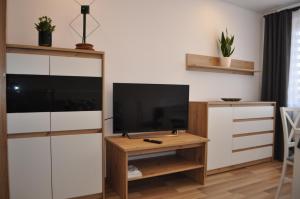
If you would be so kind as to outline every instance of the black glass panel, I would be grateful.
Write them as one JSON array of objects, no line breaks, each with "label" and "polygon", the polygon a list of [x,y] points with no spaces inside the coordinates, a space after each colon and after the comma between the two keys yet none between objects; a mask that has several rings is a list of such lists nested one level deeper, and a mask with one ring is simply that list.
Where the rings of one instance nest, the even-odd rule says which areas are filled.
[{"label": "black glass panel", "polygon": [[7,75],[7,112],[10,113],[35,112],[50,112],[73,111],[89,111],[102,110],[102,78],[94,77],[85,77],[63,76],[54,76],[32,75]]},{"label": "black glass panel", "polygon": [[20,112],[18,113],[27,112],[49,112],[50,108],[50,89],[49,91],[50,85],[49,76],[37,75],[14,75],[8,74],[6,78],[7,80],[7,113],[13,113]]},{"label": "black glass panel", "polygon": [[189,91],[189,85],[167,85],[145,84],[122,84],[118,83],[113,85],[113,109],[114,119],[113,123],[114,133],[146,132],[149,131],[157,131],[176,130],[187,129],[188,123],[188,113]]},{"label": "black glass panel", "polygon": [[102,110],[102,78],[96,77],[85,77],[63,76],[51,76],[52,93],[53,101],[52,108],[52,112],[69,111],[87,111]]}]

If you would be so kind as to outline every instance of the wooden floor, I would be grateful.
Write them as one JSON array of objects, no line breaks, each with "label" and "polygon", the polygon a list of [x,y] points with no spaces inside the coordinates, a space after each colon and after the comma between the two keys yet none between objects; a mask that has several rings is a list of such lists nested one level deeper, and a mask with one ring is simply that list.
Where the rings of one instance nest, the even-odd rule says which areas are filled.
[{"label": "wooden floor", "polygon": [[[275,194],[281,171],[281,163],[277,162],[272,162],[258,165],[225,173],[214,175],[207,177],[206,184],[205,186],[198,185],[190,179],[185,177],[182,175],[174,175],[136,182],[132,182],[135,184],[130,184],[129,191],[129,199],[203,199],[201,198],[210,199],[237,199],[241,198],[258,199],[273,199]],[[281,198],[286,199],[291,198],[290,194],[291,190],[291,184],[289,183],[283,186]],[[107,199],[118,199],[119,197],[115,193],[111,192],[107,194]],[[287,175],[292,175],[292,169],[290,169]]]}]

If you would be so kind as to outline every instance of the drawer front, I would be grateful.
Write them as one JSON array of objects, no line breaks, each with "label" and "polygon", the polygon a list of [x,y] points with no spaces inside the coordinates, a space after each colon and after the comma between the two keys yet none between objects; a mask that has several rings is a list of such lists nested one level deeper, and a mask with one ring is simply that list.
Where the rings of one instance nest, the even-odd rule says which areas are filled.
[{"label": "drawer front", "polygon": [[272,119],[268,119],[270,120],[260,120],[252,121],[234,122],[233,125],[233,130],[234,130],[233,134],[242,134],[255,132],[272,131],[274,130],[274,120]]},{"label": "drawer front", "polygon": [[87,58],[77,58],[69,57],[51,56],[50,59],[50,75],[67,76],[84,76],[97,77],[101,77],[102,75],[101,64],[101,60],[97,59]]},{"label": "drawer front", "polygon": [[8,113],[7,116],[7,128],[8,134],[21,133],[42,132],[49,132],[50,130],[50,112],[42,112],[38,113]]},{"label": "drawer front", "polygon": [[266,147],[254,149],[249,150],[245,151],[238,152],[232,153],[232,164],[234,165],[243,163],[253,161],[262,159],[272,157],[273,150],[272,146],[267,146],[269,147]]},{"label": "drawer front", "polygon": [[273,144],[273,133],[269,133],[267,134],[255,135],[249,136],[237,137],[233,138],[233,150],[242,149],[251,147],[260,146],[264,145]]},{"label": "drawer front", "polygon": [[253,106],[251,107],[233,107],[233,119],[246,119],[257,118],[261,118],[274,117],[274,107],[272,106]]},{"label": "drawer front", "polygon": [[49,75],[49,56],[39,55],[20,54],[12,53],[7,53],[7,73],[10,74],[22,74],[43,75]]},{"label": "drawer front", "polygon": [[51,130],[54,131],[60,131],[77,130],[98,129],[102,128],[102,112],[100,111],[79,111],[77,112],[52,112],[51,115]]}]

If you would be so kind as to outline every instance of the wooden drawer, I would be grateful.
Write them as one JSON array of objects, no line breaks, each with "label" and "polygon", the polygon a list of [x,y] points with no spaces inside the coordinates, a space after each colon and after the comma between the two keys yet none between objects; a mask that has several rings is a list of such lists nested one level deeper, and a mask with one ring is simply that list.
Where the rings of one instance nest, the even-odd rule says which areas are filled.
[{"label": "wooden drawer", "polygon": [[255,135],[249,136],[237,137],[233,138],[232,149],[233,150],[242,149],[251,147],[260,146],[264,145],[273,144],[273,133],[269,133],[267,134]]},{"label": "wooden drawer", "polygon": [[272,157],[273,147],[271,146],[267,146],[269,147],[258,148],[244,151],[236,152],[232,153],[232,164],[234,165],[243,163],[253,161],[262,159]]},{"label": "wooden drawer", "polygon": [[234,122],[233,125],[233,134],[242,134],[255,132],[272,131],[274,130],[274,120],[272,119],[267,119],[269,120],[264,120],[248,121],[244,121]]},{"label": "wooden drawer", "polygon": [[259,118],[263,118],[274,117],[274,106],[252,106],[248,107],[233,107],[233,119],[244,119]]}]

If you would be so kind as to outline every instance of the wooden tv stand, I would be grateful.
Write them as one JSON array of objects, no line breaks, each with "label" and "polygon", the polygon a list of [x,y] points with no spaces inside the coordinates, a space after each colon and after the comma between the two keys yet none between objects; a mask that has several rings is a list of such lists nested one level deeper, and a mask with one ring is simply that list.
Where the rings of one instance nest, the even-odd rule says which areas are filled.
[{"label": "wooden tv stand", "polygon": [[[206,173],[206,161],[207,145],[208,139],[188,133],[181,133],[175,137],[166,137],[156,138],[154,139],[163,141],[163,144],[157,144],[145,142],[141,139],[129,139],[125,137],[117,136],[106,137],[107,159],[107,178],[114,191],[118,193],[121,199],[128,199],[128,182],[174,173],[182,172],[200,184],[204,184]],[[131,157],[141,155],[152,154],[162,152],[166,152],[169,151],[175,151],[174,155],[146,158],[135,160],[129,160]],[[128,166],[129,164],[137,167],[142,172],[143,176],[135,179],[128,179]]]}]

